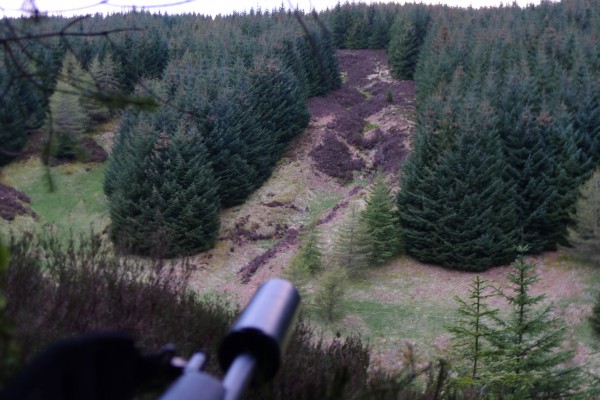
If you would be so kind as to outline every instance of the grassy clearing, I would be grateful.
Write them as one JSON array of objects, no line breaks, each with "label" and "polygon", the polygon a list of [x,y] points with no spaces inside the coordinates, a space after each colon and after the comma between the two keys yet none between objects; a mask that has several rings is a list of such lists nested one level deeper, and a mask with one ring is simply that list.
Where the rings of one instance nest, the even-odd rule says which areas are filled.
[{"label": "grassy clearing", "polygon": [[[425,359],[434,359],[451,344],[445,327],[455,322],[457,305],[454,296],[466,298],[469,284],[476,274],[449,270],[421,264],[406,257],[400,257],[391,263],[368,271],[363,278],[350,281],[342,305],[344,315],[332,324],[316,319],[315,323],[326,332],[347,334],[355,332],[360,333],[378,351],[387,356],[379,359],[386,367],[392,368],[400,357],[406,341],[413,344],[416,351]],[[539,258],[535,263],[545,265],[540,272],[540,287],[547,295],[547,303],[553,307],[555,315],[567,325],[567,336],[572,343],[578,345],[586,355],[579,359],[595,368],[600,368],[600,342],[594,337],[587,319],[594,298],[600,287],[600,270],[565,258],[554,253]],[[481,274],[483,279],[496,286],[506,287],[505,279],[509,269],[504,266]],[[308,285],[307,301],[311,299],[313,285]],[[493,306],[506,307],[501,302]]]},{"label": "grassy clearing", "polygon": [[[31,200],[30,206],[38,216],[35,222],[30,224],[39,227],[48,224],[65,233],[71,231],[75,234],[87,231],[91,228],[97,231],[102,231],[109,222],[107,201],[102,188],[104,176],[105,165],[99,164],[68,164],[51,168],[51,177],[55,186],[55,190],[51,192],[49,188],[47,171],[39,161],[33,159],[26,162],[14,163],[3,169],[3,179],[13,187],[29,196]],[[27,226],[27,222],[21,221],[14,225],[21,226]]]},{"label": "grassy clearing", "polygon": [[[453,322],[456,314],[456,305],[451,294],[434,295],[437,286],[442,284],[425,271],[413,268],[408,271],[403,266],[410,260],[402,257],[385,266],[372,269],[361,278],[350,281],[342,304],[343,316],[332,324],[316,318],[315,323],[326,332],[347,334],[358,333],[378,350],[402,348],[404,340],[413,343],[417,351],[426,357],[437,357],[436,352],[440,339],[446,335],[445,327]],[[305,300],[309,303],[313,295],[312,290],[317,285],[309,285]],[[465,287],[471,275],[465,274]]]},{"label": "grassy clearing", "polygon": [[368,330],[367,336],[372,339],[381,338],[398,338],[425,343],[431,342],[445,331],[443,326],[451,322],[447,317],[449,310],[440,309],[437,305],[420,302],[416,304],[387,304],[375,301],[349,300],[344,303],[344,308],[348,316],[355,316],[365,323]]}]

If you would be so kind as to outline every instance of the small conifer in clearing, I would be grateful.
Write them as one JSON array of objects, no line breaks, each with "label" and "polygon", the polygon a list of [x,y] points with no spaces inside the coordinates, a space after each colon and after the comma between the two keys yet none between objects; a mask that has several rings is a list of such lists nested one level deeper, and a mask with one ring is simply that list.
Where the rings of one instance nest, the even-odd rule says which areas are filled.
[{"label": "small conifer in clearing", "polygon": [[375,180],[374,185],[369,194],[366,207],[362,214],[361,219],[366,233],[365,237],[369,244],[371,249],[371,262],[374,264],[382,264],[400,251],[400,241],[399,237],[397,217],[394,211],[394,202],[390,191],[385,182],[383,176],[378,176]]}]

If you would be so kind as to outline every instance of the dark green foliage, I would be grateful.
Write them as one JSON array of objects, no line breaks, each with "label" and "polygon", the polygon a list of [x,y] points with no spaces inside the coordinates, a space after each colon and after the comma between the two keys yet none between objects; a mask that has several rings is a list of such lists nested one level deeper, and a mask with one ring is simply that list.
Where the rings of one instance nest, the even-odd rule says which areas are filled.
[{"label": "dark green foliage", "polygon": [[446,329],[452,334],[454,341],[453,351],[457,353],[458,359],[455,367],[462,368],[461,374],[454,384],[458,387],[477,385],[477,381],[480,377],[485,366],[484,360],[488,349],[488,337],[491,333],[491,328],[499,310],[490,308],[486,300],[493,296],[492,288],[478,276],[470,283],[470,292],[467,301],[456,296],[455,300],[459,303],[458,314],[458,322]]},{"label": "dark green foliage", "polygon": [[[564,348],[564,329],[552,315],[551,307],[542,305],[544,295],[534,296],[531,292],[532,285],[538,280],[534,265],[524,261],[523,254],[527,249],[520,247],[518,256],[508,277],[510,286],[507,290],[490,292],[490,288],[477,277],[472,286],[469,301],[460,300],[459,313],[462,321],[449,329],[459,341],[459,351],[455,378],[451,379],[451,386],[456,393],[466,395],[477,393],[484,399],[536,399],[589,398],[581,372],[581,368],[572,364],[573,352]],[[490,308],[488,298],[498,295],[508,302],[510,309],[506,315]]]},{"label": "dark green foliage", "polygon": [[600,340],[600,294],[598,295],[597,295],[594,303],[592,311],[592,315],[589,318],[590,325],[597,338]]},{"label": "dark green foliage", "polygon": [[491,345],[488,366],[488,373],[483,378],[489,385],[487,389],[501,398],[525,398],[540,399],[569,397],[576,394],[582,383],[580,367],[569,365],[573,357],[573,352],[562,348],[565,337],[563,327],[557,327],[558,321],[551,316],[551,307],[539,305],[545,299],[543,295],[536,296],[531,293],[531,286],[538,280],[534,265],[524,260],[523,253],[526,249],[521,248],[518,258],[513,265],[513,269],[509,274],[510,290],[503,291],[502,295],[508,302],[511,308],[507,316],[500,319],[498,329],[489,337]]},{"label": "dark green foliage", "polygon": [[42,126],[47,111],[48,99],[54,88],[54,78],[60,65],[60,61],[56,62],[52,57],[53,44],[30,40],[12,41],[22,34],[21,29],[25,28],[26,22],[19,20],[5,18],[0,21],[0,37],[4,42],[0,55],[0,166],[6,164],[19,155],[27,141],[29,132]]},{"label": "dark green foliage", "polygon": [[573,142],[575,135],[569,126],[561,125],[561,121],[552,119],[548,113],[543,110],[537,117],[526,109],[521,116],[518,123],[511,132],[505,132],[503,140],[508,169],[508,179],[516,184],[516,195],[515,202],[520,223],[519,227],[522,232],[522,240],[530,246],[530,251],[537,253],[546,250],[555,250],[557,244],[566,244],[567,227],[573,223],[570,215],[573,211],[577,194],[577,184],[584,177],[582,161],[577,159],[577,149]]},{"label": "dark green foliage", "polygon": [[395,255],[400,251],[401,246],[397,222],[397,218],[391,193],[387,186],[383,176],[379,175],[376,179],[366,201],[366,207],[361,216],[361,223],[366,231],[364,236],[370,248],[370,260],[373,265],[380,265]]},{"label": "dark green foliage", "polygon": [[322,247],[320,233],[315,221],[313,221],[304,228],[301,234],[301,244],[299,252],[295,256],[292,263],[314,275],[322,269]]},{"label": "dark green foliage", "polygon": [[586,64],[583,63],[573,69],[574,78],[568,82],[570,91],[569,96],[565,96],[568,107],[573,116],[573,127],[579,134],[583,141],[581,148],[587,158],[591,160],[592,165],[600,165],[600,84],[594,79],[594,75]]},{"label": "dark green foliage", "polygon": [[51,120],[53,135],[53,139],[56,144],[55,155],[58,158],[75,158],[76,154],[76,136],[82,133],[86,130],[88,121],[86,113],[79,101],[79,97],[74,92],[73,87],[62,81],[58,82],[56,91],[50,98],[50,104]]},{"label": "dark green foliage", "polygon": [[319,276],[318,287],[315,294],[314,303],[315,312],[329,323],[341,317],[343,311],[342,307],[344,298],[347,288],[347,269],[340,267],[331,267]]},{"label": "dark green foliage", "polygon": [[160,78],[169,61],[169,49],[166,41],[162,34],[154,29],[147,29],[137,33],[129,33],[119,36],[119,40],[115,42],[112,51],[112,58],[119,64],[118,71],[120,74],[119,80],[120,86],[127,92],[131,92],[139,81],[144,78],[153,79]]},{"label": "dark green foliage", "polygon": [[343,6],[338,2],[331,12],[329,16],[329,25],[332,32],[335,45],[339,48],[345,48],[346,37],[346,33],[350,27],[352,19],[351,8],[348,3],[343,5]]},{"label": "dark green foliage", "polygon": [[[186,254],[207,249],[214,241],[216,233],[216,209],[240,204],[269,177],[273,168],[289,141],[308,125],[309,117],[306,104],[307,95],[323,94],[338,86],[340,78],[331,37],[324,26],[301,17],[303,24],[286,14],[275,17],[254,14],[242,17],[235,16],[213,20],[205,20],[183,16],[176,18],[156,19],[169,24],[155,26],[156,20],[151,23],[152,28],[142,34],[132,33],[120,37],[111,50],[114,59],[120,64],[120,87],[130,90],[139,83],[136,94],[159,97],[166,105],[156,116],[128,112],[124,117],[106,176],[105,187],[114,217],[111,237],[122,247],[142,246],[141,238],[152,234],[169,239],[167,247],[175,249],[170,254]],[[153,144],[171,136],[181,128],[180,121],[184,121],[185,129],[198,137],[203,149],[180,157],[181,148],[169,145],[170,150],[151,157],[156,151]],[[199,192],[199,204],[193,205],[199,215],[183,218],[179,195],[186,190]],[[171,168],[180,163],[191,164],[187,167],[199,180],[198,187],[192,188],[171,176]],[[149,46],[158,46],[157,60],[135,55]],[[183,230],[189,231],[188,237],[196,235],[197,245],[177,244],[183,237]],[[168,65],[161,67],[166,60],[163,46],[168,37],[172,38],[168,52]],[[116,195],[117,187],[131,185],[129,192]],[[147,253],[153,245],[146,245],[135,252]],[[148,21],[143,13],[133,20]],[[128,243],[122,236],[131,236],[133,243]],[[163,226],[162,230],[152,229],[152,224]],[[125,60],[125,52],[129,52],[131,57]],[[177,182],[166,185],[165,180]],[[154,69],[142,65],[155,65]],[[107,78],[97,83],[111,81]]]},{"label": "dark green foliage", "polygon": [[276,141],[276,155],[282,152],[289,141],[298,134],[307,126],[310,119],[305,99],[302,93],[300,84],[290,69],[281,67],[276,60],[268,59],[259,61],[252,75],[254,111],[259,122],[265,128],[265,134],[274,137]]},{"label": "dark green foliage", "polygon": [[[251,117],[229,100],[230,96],[225,96],[225,98],[216,100],[213,104],[208,120],[212,122],[208,127],[209,131],[206,136],[206,143],[218,187],[218,195],[224,208],[242,203],[255,187],[258,176],[257,166],[250,158],[251,145],[257,146],[255,150],[269,151],[274,149],[262,148],[256,143],[248,143],[254,129],[258,129],[257,125],[251,126],[246,125],[255,123]],[[261,157],[269,156],[273,153],[261,153]]]},{"label": "dark green foliage", "polygon": [[114,113],[109,104],[105,101],[107,97],[121,94],[119,88],[119,84],[117,78],[117,71],[116,66],[109,54],[100,61],[98,57],[94,58],[91,63],[89,69],[90,74],[93,78],[96,94],[102,94],[103,95],[89,98],[88,102],[91,106],[88,114],[93,121],[104,121],[111,117]]},{"label": "dark green foliage", "polygon": [[356,13],[346,35],[344,46],[349,49],[363,49],[368,47],[368,21],[364,16]]},{"label": "dark green foliage", "polygon": [[386,100],[390,103],[394,102],[393,101],[393,95],[391,89],[388,89],[386,93]]},{"label": "dark green foliage", "polygon": [[397,16],[394,21],[389,30],[389,43],[387,47],[388,54],[391,73],[394,78],[403,80],[412,79],[416,70],[420,52],[424,42],[429,27],[430,19],[430,11],[425,7],[421,5],[414,5],[412,6],[407,6],[406,12]]},{"label": "dark green foliage", "polygon": [[[458,121],[440,119],[432,122],[435,132],[421,132],[417,138],[414,151],[405,164],[401,180],[401,189],[398,195],[398,210],[400,218],[401,232],[407,252],[420,260],[455,268],[478,271],[507,262],[514,257],[513,247],[519,238],[514,229],[517,222],[512,199],[513,188],[502,179],[505,173],[505,164],[502,156],[500,142],[494,130],[493,114],[482,105],[477,108],[473,102],[464,105]],[[458,133],[455,127],[458,122],[469,129]]]},{"label": "dark green foliage", "polygon": [[404,5],[392,4],[386,4],[368,5],[364,3],[351,3],[347,2],[343,4],[338,3],[333,9],[324,11],[320,13],[321,18],[327,22],[332,32],[335,45],[342,49],[386,49],[392,36],[390,27],[397,18],[411,19],[412,23],[418,26],[419,44],[424,40],[426,26],[429,19],[427,7],[423,5],[409,4]]},{"label": "dark green foliage", "polygon": [[211,248],[216,240],[219,224],[218,218],[219,202],[212,171],[202,139],[194,129],[180,124],[172,134],[164,133],[165,124],[157,126],[158,132],[146,118],[142,118],[130,130],[122,128],[111,156],[112,163],[107,172],[105,191],[109,199],[111,221],[110,238],[121,248],[138,254],[170,257],[196,253]]},{"label": "dark green foliage", "polygon": [[[484,137],[490,128],[473,128],[473,119],[479,119],[477,112],[470,111],[471,118],[465,118],[465,99],[474,104],[484,104],[483,115],[489,115],[490,127],[499,138],[500,162],[506,167],[498,178],[512,197],[507,199],[517,213],[509,219],[513,225],[510,234],[499,209],[490,214],[489,223],[515,240],[522,240],[532,253],[556,249],[558,245],[567,245],[568,227],[574,223],[572,217],[579,187],[597,165],[598,133],[598,50],[588,29],[566,21],[565,14],[595,15],[585,20],[597,27],[599,18],[588,2],[564,2],[523,9],[514,7],[486,10],[415,7],[396,17],[390,38],[389,55],[392,72],[405,80],[412,69],[416,81],[418,100],[417,107],[419,136],[416,140],[415,154],[405,167],[404,176],[409,183],[408,190],[419,194],[408,202],[418,204],[417,209],[407,212],[419,215],[417,219],[403,221],[409,230],[421,223],[420,231],[433,233],[427,245],[447,240],[449,236],[464,235],[469,225],[463,216],[460,231],[444,231],[450,223],[438,209],[444,190],[452,185],[444,179],[438,180],[445,173],[446,158],[462,133],[481,130]],[[441,263],[446,257],[437,245],[429,247],[438,255],[426,254],[426,247],[417,248],[414,232],[405,238],[408,252],[424,260]],[[413,54],[418,53],[418,62],[413,63],[404,53]],[[505,262],[511,255],[508,251],[494,262]],[[447,198],[443,206],[453,207],[452,199]],[[460,201],[466,206],[469,198],[463,196]],[[469,176],[467,169],[462,171],[462,176]],[[501,252],[502,245],[491,252]]]},{"label": "dark green foliage", "polygon": [[419,52],[417,37],[417,33],[415,27],[409,22],[398,19],[392,27],[390,35],[391,37],[388,49],[388,55],[392,76],[396,79],[404,80],[413,79]]},{"label": "dark green foliage", "polygon": [[354,206],[353,206],[345,219],[339,227],[336,233],[335,240],[332,251],[332,255],[334,264],[346,270],[349,277],[354,277],[361,276],[370,265],[372,258],[372,247],[367,234],[364,224],[361,223],[361,217],[362,213]]},{"label": "dark green foliage", "polygon": [[377,9],[373,21],[372,27],[371,34],[368,40],[368,47],[371,49],[383,49],[387,48],[390,36],[389,32],[390,28],[388,20],[383,10]]},{"label": "dark green foliage", "polygon": [[5,165],[18,155],[25,144],[27,140],[27,136],[25,128],[24,118],[21,114],[18,105],[19,99],[11,92],[7,92],[4,96],[0,110],[0,144],[0,165]]},{"label": "dark green foliage", "polygon": [[571,246],[564,250],[578,258],[579,258],[596,266],[600,266],[600,170],[596,170],[590,179],[581,187],[580,196],[576,204],[574,220],[575,218],[575,223],[570,231],[569,240]]}]

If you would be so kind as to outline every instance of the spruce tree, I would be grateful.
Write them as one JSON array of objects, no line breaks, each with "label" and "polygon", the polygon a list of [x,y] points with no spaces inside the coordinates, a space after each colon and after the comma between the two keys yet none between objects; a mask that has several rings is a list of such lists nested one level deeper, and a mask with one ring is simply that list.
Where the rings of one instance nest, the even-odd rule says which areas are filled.
[{"label": "spruce tree", "polygon": [[301,235],[301,243],[299,252],[295,256],[292,262],[295,268],[301,268],[313,274],[315,274],[322,269],[322,259],[321,238],[319,230],[316,224],[315,218],[303,229]]},{"label": "spruce tree", "polygon": [[[25,120],[18,105],[18,97],[13,91],[5,90],[5,95],[3,101],[2,107],[0,107],[0,166],[7,164],[14,158],[19,155],[27,140],[27,133],[25,127]],[[0,90],[5,89],[2,85]]]},{"label": "spruce tree", "polygon": [[77,135],[86,131],[88,119],[86,113],[79,100],[79,96],[71,85],[63,81],[59,81],[55,91],[50,98],[50,109],[52,116],[52,124],[54,132],[60,135]]},{"label": "spruce tree", "polygon": [[118,247],[136,254],[166,257],[194,254],[211,248],[215,243],[219,226],[219,201],[211,167],[202,139],[195,129],[182,122],[173,133],[167,133],[154,127],[149,117],[142,117],[132,129],[120,131],[111,160],[119,156],[118,169],[110,168],[110,183],[104,187],[108,197],[111,220],[110,236]]},{"label": "spruce tree", "polygon": [[139,112],[128,110],[125,113],[117,130],[112,150],[109,157],[109,162],[106,169],[103,186],[103,190],[107,197],[110,197],[120,184],[123,175],[128,171],[133,172],[144,159],[145,153],[149,151],[146,147],[149,146],[150,140],[135,140],[138,139],[143,139],[134,134],[133,130],[142,128],[139,125],[142,117]]},{"label": "spruce tree", "polygon": [[596,297],[595,303],[594,303],[592,311],[592,315],[589,318],[590,325],[593,331],[597,338],[598,339],[600,340],[600,292]]},{"label": "spruce tree", "polygon": [[347,271],[340,267],[333,267],[323,272],[319,278],[318,287],[314,299],[314,306],[316,313],[328,322],[332,322],[339,318],[342,312],[341,308],[347,288]]},{"label": "spruce tree", "polygon": [[419,52],[419,45],[417,41],[417,33],[415,27],[408,21],[397,19],[391,29],[388,51],[389,62],[392,75],[395,79],[406,80],[413,79]]},{"label": "spruce tree", "polygon": [[[421,131],[415,142],[415,150],[404,165],[398,197],[398,209],[402,237],[407,253],[424,262],[431,262],[454,268],[478,271],[507,262],[514,257],[513,245],[518,239],[515,227],[517,222],[514,209],[512,187],[503,178],[506,168],[497,134],[494,129],[494,114],[486,104],[476,105],[472,99],[462,107],[455,120],[449,118],[433,123],[433,132]],[[463,126],[462,132],[456,129],[456,125]],[[439,112],[448,113],[447,109]]]},{"label": "spruce tree", "polygon": [[361,222],[361,214],[356,206],[352,206],[346,218],[340,225],[336,232],[334,244],[332,250],[333,263],[338,266],[344,269],[348,272],[348,276],[353,277],[360,276],[369,265],[372,258],[371,254],[372,248],[364,226]]},{"label": "spruce tree", "polygon": [[571,230],[569,239],[573,247],[569,252],[575,253],[579,256],[597,265],[600,265],[600,168],[592,176],[581,188],[580,195],[576,205],[575,224]]},{"label": "spruce tree", "polygon": [[597,81],[593,79],[587,66],[583,63],[578,69],[574,84],[576,91],[569,108],[573,116],[574,127],[584,139],[581,149],[594,166],[600,164],[600,85]]},{"label": "spruce tree", "polygon": [[50,118],[53,134],[53,145],[54,155],[59,158],[74,158],[83,156],[79,143],[79,135],[87,130],[90,120],[90,115],[94,113],[96,106],[91,101],[91,95],[96,91],[92,76],[82,68],[79,62],[72,52],[67,52],[63,60],[55,90],[49,100]]},{"label": "spruce tree", "polygon": [[564,350],[563,345],[565,338],[564,327],[556,327],[559,322],[552,316],[552,307],[540,305],[544,299],[543,295],[531,295],[532,287],[538,280],[534,264],[526,262],[523,255],[527,249],[520,246],[518,258],[513,264],[513,269],[508,276],[510,290],[501,292],[510,307],[508,315],[498,319],[499,325],[494,333],[489,336],[491,350],[488,359],[488,372],[482,377],[488,390],[498,398],[529,399],[565,398],[575,395],[581,388],[582,379],[580,375],[580,368],[569,364],[573,357],[572,351]]},{"label": "spruce tree", "polygon": [[354,19],[346,35],[345,42],[344,44],[346,48],[351,49],[366,49],[368,46],[368,33],[367,29],[368,27],[366,22],[364,16],[359,14],[355,14]]},{"label": "spruce tree", "polygon": [[207,128],[206,142],[218,188],[218,194],[223,207],[229,207],[242,203],[255,187],[258,175],[257,171],[248,156],[249,148],[244,138],[242,110],[227,96],[213,101],[211,113],[206,120],[208,124]]},{"label": "spruce tree", "polygon": [[53,127],[55,131],[63,133],[80,133],[87,128],[88,117],[86,108],[84,107],[85,101],[94,90],[93,79],[89,73],[82,68],[78,60],[71,52],[67,52],[58,75],[58,80],[56,88],[50,99],[50,110],[53,116],[52,121]]},{"label": "spruce tree", "polygon": [[400,243],[397,218],[394,208],[394,204],[392,196],[383,176],[378,174],[366,201],[366,207],[361,216],[361,222],[365,231],[365,237],[370,248],[370,259],[373,264],[378,265],[383,263],[399,252],[400,248]]},{"label": "spruce tree", "polygon": [[273,136],[276,140],[276,149],[273,153],[275,160],[285,148],[288,142],[306,127],[310,119],[307,107],[306,99],[303,94],[299,82],[290,70],[279,65],[276,60],[267,59],[258,62],[251,74],[253,106],[257,121],[265,128],[265,134]]},{"label": "spruce tree", "polygon": [[88,113],[93,120],[102,121],[111,117],[112,111],[110,108],[112,98],[120,95],[119,84],[117,76],[116,66],[111,57],[109,53],[100,61],[99,57],[95,57],[90,64],[89,71],[94,81],[96,91],[92,95],[88,102],[91,106]]},{"label": "spruce tree", "polygon": [[539,253],[546,250],[555,250],[558,244],[566,244],[567,228],[572,222],[570,215],[576,202],[576,186],[580,180],[585,169],[573,139],[575,135],[569,125],[561,123],[564,119],[552,117],[548,111],[543,110],[536,114],[526,108],[511,131],[505,131],[503,137],[504,152],[508,168],[507,180],[515,183],[515,201],[519,224],[516,228],[522,232],[522,240],[529,248],[532,253]]},{"label": "spruce tree", "polygon": [[458,321],[446,329],[452,334],[454,342],[453,351],[457,353],[458,358],[457,365],[460,373],[454,384],[459,387],[477,385],[477,381],[485,369],[485,357],[489,349],[488,336],[492,333],[492,328],[499,310],[494,308],[490,308],[487,302],[489,298],[495,295],[492,287],[485,281],[478,276],[471,282],[469,295],[467,301],[455,296],[455,300],[459,303],[458,314]]},{"label": "spruce tree", "polygon": [[368,45],[370,49],[383,49],[387,48],[389,40],[389,33],[390,27],[387,19],[385,14],[383,10],[378,10],[374,18],[373,23],[372,32],[368,40]]}]

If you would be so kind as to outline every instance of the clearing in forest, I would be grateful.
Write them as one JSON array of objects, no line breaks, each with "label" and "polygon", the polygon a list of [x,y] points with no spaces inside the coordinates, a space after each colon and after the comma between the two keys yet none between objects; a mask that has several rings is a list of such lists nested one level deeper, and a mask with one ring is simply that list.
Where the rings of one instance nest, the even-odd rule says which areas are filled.
[{"label": "clearing in forest", "polygon": [[[334,232],[352,203],[362,204],[369,184],[376,171],[384,172],[392,186],[398,181],[397,176],[410,147],[410,141],[414,131],[415,83],[390,79],[385,52],[362,50],[338,52],[343,79],[342,87],[327,96],[309,99],[309,108],[312,116],[310,125],[292,144],[267,183],[253,194],[244,205],[223,211],[219,244],[215,249],[194,258],[198,271],[196,282],[199,291],[224,294],[244,304],[262,281],[282,275],[299,246],[298,234],[313,215],[317,215],[325,254],[331,246]],[[449,348],[449,337],[444,327],[454,320],[457,306],[453,296],[466,296],[469,283],[476,275],[419,263],[407,257],[399,257],[382,267],[373,268],[360,280],[351,281],[343,306],[345,316],[333,325],[322,325],[326,332],[361,333],[373,347],[373,363],[388,369],[399,368],[410,344],[424,360],[441,355]],[[594,288],[600,284],[600,273],[592,268],[579,264],[555,252],[533,258],[540,278],[535,291],[547,294],[547,302],[555,308],[555,313],[569,324],[569,340],[576,350],[576,361],[596,369],[600,366],[600,356],[593,348],[593,339],[586,317],[590,314]],[[505,286],[509,265],[485,271],[481,276],[497,287]]]}]

